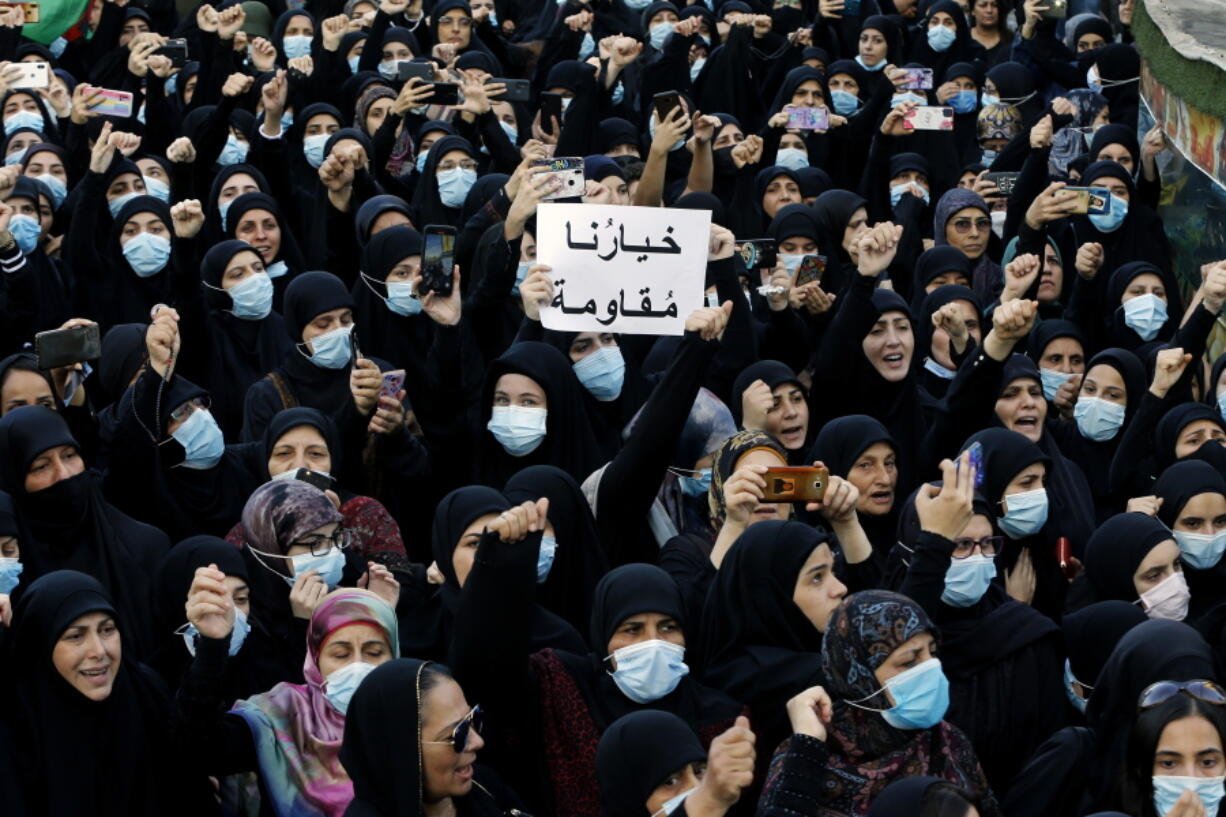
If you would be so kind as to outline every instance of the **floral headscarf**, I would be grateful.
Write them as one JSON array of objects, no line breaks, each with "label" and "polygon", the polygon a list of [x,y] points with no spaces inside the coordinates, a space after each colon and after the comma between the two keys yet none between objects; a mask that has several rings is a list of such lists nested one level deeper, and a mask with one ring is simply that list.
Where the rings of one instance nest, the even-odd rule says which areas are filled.
[{"label": "floral headscarf", "polygon": [[244,506],[241,521],[250,547],[263,553],[284,555],[292,544],[305,534],[331,523],[343,521],[343,517],[328,496],[314,486],[298,480],[286,479],[267,482],[254,491]]},{"label": "floral headscarf", "polygon": [[727,512],[723,489],[725,481],[730,478],[742,456],[758,448],[767,449],[779,454],[783,464],[787,464],[787,453],[776,439],[765,432],[754,430],[741,430],[726,440],[717,451],[712,471],[712,485],[708,498],[712,527],[717,532],[723,525]]},{"label": "floral headscarf", "polygon": [[[857,701],[876,692],[882,688],[874,674],[896,648],[920,633],[933,630],[933,626],[922,608],[907,597],[894,592],[873,590],[850,595],[835,611],[826,632],[822,650],[823,670],[832,697]],[[874,706],[884,709],[885,702]]]}]

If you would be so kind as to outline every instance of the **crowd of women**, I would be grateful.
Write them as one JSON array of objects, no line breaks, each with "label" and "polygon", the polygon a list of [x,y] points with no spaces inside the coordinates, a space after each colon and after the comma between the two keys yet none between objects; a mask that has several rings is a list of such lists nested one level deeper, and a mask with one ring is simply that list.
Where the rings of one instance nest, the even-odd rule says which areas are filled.
[{"label": "crowd of women", "polygon": [[[225,2],[92,0],[80,21],[46,46],[25,37],[21,4],[0,6],[0,572],[0,808],[5,817],[82,815],[760,817],[1215,817],[1226,790],[1226,425],[1226,358],[1209,354],[1226,296],[1226,260],[1182,281],[1158,210],[1169,143],[1141,117],[1132,0],[338,0]],[[698,209],[710,213],[704,301],[676,336],[550,331],[540,324],[556,272],[536,261],[537,204],[562,192],[541,158],[583,158],[582,204]],[[775,502],[764,475],[782,466],[823,467],[830,477],[816,502]],[[455,228],[453,284],[423,274],[423,232]],[[101,343],[53,365],[39,332]]]}]

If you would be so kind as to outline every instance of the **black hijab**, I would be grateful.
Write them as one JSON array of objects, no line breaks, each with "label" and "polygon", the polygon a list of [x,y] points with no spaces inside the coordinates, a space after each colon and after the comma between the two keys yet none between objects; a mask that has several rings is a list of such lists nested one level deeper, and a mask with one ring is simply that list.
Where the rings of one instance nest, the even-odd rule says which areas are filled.
[{"label": "black hijab", "polygon": [[[829,469],[831,474],[846,479],[860,456],[870,447],[880,442],[888,443],[898,462],[899,456],[898,448],[888,430],[880,421],[865,415],[849,415],[827,422],[818,435],[807,457],[808,462],[820,461]],[[882,567],[895,542],[898,514],[902,497],[901,475],[904,470],[899,466],[900,479],[895,488],[894,502],[889,513],[875,515],[859,512],[859,520],[873,547],[874,557]]]},{"label": "black hijab", "polygon": [[[981,48],[976,41],[972,38],[966,15],[960,5],[952,0],[940,0],[929,7],[912,40],[909,55],[911,60],[932,68],[935,77],[942,77],[948,67],[957,63],[968,63],[983,56]],[[939,12],[944,12],[952,18],[955,24],[955,40],[944,52],[937,52],[929,44],[927,34],[932,17]]]},{"label": "black hijab", "polygon": [[[1100,271],[1109,274],[1131,262],[1147,262],[1157,267],[1166,287],[1169,314],[1179,316],[1183,313],[1179,287],[1170,276],[1169,269],[1172,252],[1161,218],[1139,199],[1133,177],[1124,167],[1113,161],[1093,161],[1083,170],[1079,184],[1083,186],[1094,186],[1093,182],[1104,177],[1111,177],[1124,182],[1129,192],[1128,212],[1120,226],[1115,230],[1105,233],[1097,229],[1087,216],[1074,216],[1071,220],[1077,245],[1088,242],[1101,243],[1104,249],[1104,260]],[[1117,298],[1105,304],[1104,312],[1109,316],[1120,303]]]},{"label": "black hijab", "polygon": [[802,384],[797,375],[788,365],[775,360],[760,360],[741,371],[734,380],[731,393],[731,400],[728,407],[739,428],[743,419],[743,394],[754,381],[762,380],[771,390],[786,383]]},{"label": "black hijab", "polygon": [[294,393],[300,404],[317,409],[331,416],[342,410],[352,401],[349,384],[350,366],[334,370],[315,365],[305,354],[302,339],[302,331],[318,315],[337,309],[354,307],[353,299],[340,279],[328,272],[312,271],[297,276],[286,289],[283,314],[285,329],[293,345],[277,373],[292,382]]},{"label": "black hijab", "polygon": [[118,400],[145,361],[147,353],[145,341],[148,326],[138,323],[130,323],[113,326],[104,336],[102,342],[102,355],[98,363],[98,383],[102,388],[100,393],[94,388],[95,405],[106,406]]},{"label": "black hijab", "polygon": [[645,805],[655,789],[672,775],[691,764],[705,761],[707,754],[691,726],[671,712],[648,710],[629,714],[618,719],[602,734],[597,748],[596,767],[602,817],[645,817]]},{"label": "black hijab", "polygon": [[358,244],[360,248],[364,249],[372,237],[371,232],[375,222],[383,214],[387,212],[399,212],[412,222],[412,216],[409,206],[403,199],[393,195],[380,195],[372,197],[363,203],[358,210],[354,220]]},{"label": "black hijab", "polygon": [[1156,546],[1173,538],[1173,534],[1161,521],[1144,513],[1131,512],[1115,515],[1096,530],[1086,546],[1085,559],[1085,578],[1099,600],[1116,600],[1134,603],[1139,597],[1133,578],[1138,567]]},{"label": "black hijab", "polygon": [[[442,202],[436,177],[437,167],[443,156],[452,151],[461,150],[474,160],[478,159],[479,155],[470,142],[461,136],[449,135],[439,139],[432,144],[420,177],[415,187],[411,204],[414,215],[413,222],[417,225],[447,225],[460,227],[460,207],[450,208]],[[457,0],[448,0],[453,3]]]},{"label": "black hijab", "polygon": [[857,194],[842,189],[833,189],[820,194],[814,202],[813,207],[822,237],[818,245],[826,250],[827,260],[827,269],[823,279],[823,290],[840,295],[845,291],[857,273],[855,264],[843,246],[844,235],[847,227],[857,209],[867,206],[867,200]]},{"label": "black hijab", "polygon": [[[973,264],[961,250],[949,245],[933,246],[921,253],[916,262],[912,289],[914,309],[922,306],[922,301],[928,294],[925,289],[936,277],[949,272],[959,273],[965,277],[968,285],[973,283]],[[920,348],[917,342],[917,350]]]},{"label": "black hijab", "polygon": [[303,255],[299,248],[290,224],[277,200],[271,195],[260,192],[244,193],[232,200],[227,213],[227,226],[224,234],[227,239],[237,239],[237,228],[243,216],[251,210],[266,210],[275,218],[280,230],[280,244],[275,260],[265,263],[266,269],[282,261],[285,265],[285,271],[273,278],[274,290],[274,309],[281,310],[286,289],[293,280],[307,268]]},{"label": "black hijab", "polygon": [[1095,686],[1099,675],[1111,654],[1124,635],[1133,628],[1149,620],[1139,606],[1124,601],[1112,600],[1097,602],[1063,617],[1062,624],[1066,649],[1073,676],[1080,682],[1089,687]]},{"label": "black hijab", "polygon": [[1154,444],[1156,464],[1159,470],[1164,470],[1177,461],[1176,446],[1179,436],[1186,427],[1197,421],[1207,420],[1226,430],[1226,425],[1218,411],[1203,404],[1190,402],[1180,404],[1169,410],[1158,423],[1154,433]]}]

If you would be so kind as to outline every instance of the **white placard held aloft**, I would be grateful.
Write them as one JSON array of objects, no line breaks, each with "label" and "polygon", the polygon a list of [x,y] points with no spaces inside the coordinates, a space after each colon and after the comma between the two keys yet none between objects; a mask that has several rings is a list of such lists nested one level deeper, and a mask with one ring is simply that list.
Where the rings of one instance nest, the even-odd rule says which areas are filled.
[{"label": "white placard held aloft", "polygon": [[543,202],[537,209],[537,262],[550,266],[555,290],[552,301],[540,308],[543,327],[563,331],[664,335],[682,335],[687,315],[702,306],[710,227],[710,211],[665,208]]}]

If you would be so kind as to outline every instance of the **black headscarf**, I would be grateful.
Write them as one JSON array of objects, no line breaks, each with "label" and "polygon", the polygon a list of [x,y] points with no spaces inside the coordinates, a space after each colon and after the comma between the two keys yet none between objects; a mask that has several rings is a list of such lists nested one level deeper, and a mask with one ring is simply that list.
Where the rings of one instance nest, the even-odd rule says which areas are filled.
[{"label": "black headscarf", "polygon": [[1212,422],[1226,430],[1226,425],[1218,411],[1201,403],[1182,403],[1169,410],[1158,423],[1154,435],[1154,444],[1156,464],[1160,470],[1164,470],[1176,461],[1176,444],[1180,435],[1185,428],[1195,422],[1205,420]]},{"label": "black headscarf", "polygon": [[1135,130],[1138,115],[1139,97],[1140,55],[1133,46],[1120,43],[1110,43],[1093,52],[1093,64],[1097,67],[1100,80],[1104,85],[1101,94],[1108,99],[1110,122],[1125,125]]},{"label": "black headscarf", "polygon": [[1154,485],[1154,494],[1164,501],[1156,514],[1158,519],[1170,528],[1174,525],[1186,503],[1196,496],[1205,493],[1217,493],[1226,495],[1226,479],[1212,466],[1203,461],[1186,459],[1172,465],[1165,470]]},{"label": "black headscarf", "polygon": [[947,782],[938,778],[926,776],[905,777],[891,783],[873,801],[868,812],[868,817],[915,817],[923,813],[922,807],[928,792],[934,784]]},{"label": "black headscarf", "polygon": [[[414,215],[413,222],[417,225],[447,225],[459,227],[460,207],[452,208],[444,205],[440,196],[436,177],[437,167],[443,156],[452,151],[461,150],[474,160],[480,156],[469,141],[460,136],[449,135],[439,139],[432,144],[419,180],[415,188],[411,204]],[[458,0],[448,0],[453,3]]]},{"label": "black headscarf", "polygon": [[916,261],[912,290],[914,294],[913,307],[917,308],[922,305],[922,299],[927,296],[926,286],[939,276],[949,272],[961,273],[969,284],[973,283],[973,264],[960,249],[947,245],[933,247],[923,252]]},{"label": "black headscarf", "polygon": [[[1071,338],[1075,340],[1082,346],[1083,352],[1086,351],[1086,342],[1084,334],[1079,326],[1071,321],[1060,319],[1053,319],[1040,321],[1029,334],[1027,340],[1027,354],[1037,367],[1043,368],[1042,358],[1048,346],[1053,341],[1059,338]],[[1088,365],[1085,370],[1090,370]]]},{"label": "black headscarf", "polygon": [[227,212],[227,227],[224,234],[229,239],[237,238],[236,229],[244,214],[252,210],[265,210],[272,214],[280,229],[280,244],[276,258],[265,264],[266,267],[279,262],[284,262],[286,269],[285,273],[273,279],[274,289],[274,309],[282,310],[285,291],[293,280],[307,268],[304,258],[280,204],[272,195],[260,192],[244,193],[233,200]]},{"label": "black headscarf", "polygon": [[1099,600],[1118,600],[1132,603],[1137,601],[1138,595],[1133,578],[1137,569],[1154,547],[1173,538],[1172,532],[1158,519],[1143,513],[1131,512],[1115,515],[1096,530],[1086,546],[1085,559],[1085,577]]},{"label": "black headscarf", "polygon": [[102,342],[102,355],[98,364],[98,381],[102,388],[101,395],[95,391],[96,405],[104,406],[118,400],[145,361],[147,353],[145,342],[147,326],[143,324],[131,323],[114,326],[104,336]]},{"label": "black headscarf", "polygon": [[[847,478],[858,458],[871,446],[880,442],[887,443],[898,457],[898,447],[886,427],[876,419],[865,415],[849,415],[832,420],[824,425],[808,454],[807,461],[821,461],[836,476]],[[896,540],[895,531],[904,488],[900,481],[896,486],[894,504],[888,513],[877,515],[860,512],[859,520],[873,546],[874,556],[882,566]]]},{"label": "black headscarf", "polygon": [[846,289],[857,273],[855,264],[843,246],[844,233],[856,210],[867,206],[867,200],[857,194],[842,189],[833,189],[820,194],[812,206],[823,238],[817,243],[827,252],[827,269],[823,279],[823,290],[839,295]]},{"label": "black headscarf", "polygon": [[691,726],[670,712],[647,710],[629,714],[618,719],[602,735],[597,748],[596,765],[602,817],[644,817],[644,805],[657,787],[665,782],[669,776],[695,763],[705,760],[706,752]]},{"label": "black headscarf", "polygon": [[732,384],[731,401],[728,407],[738,427],[743,421],[743,412],[742,397],[746,389],[757,380],[761,380],[772,390],[780,385],[791,382],[801,386],[801,381],[793,370],[784,363],[774,360],[761,360],[743,369]]},{"label": "black headscarf", "polygon": [[[1118,228],[1108,233],[1100,232],[1086,216],[1076,216],[1071,219],[1077,245],[1087,242],[1102,243],[1105,255],[1101,270],[1109,274],[1131,262],[1146,262],[1157,267],[1166,287],[1169,314],[1181,316],[1183,312],[1179,287],[1168,271],[1172,253],[1161,218],[1138,198],[1134,177],[1124,168],[1114,161],[1092,161],[1082,172],[1079,184],[1083,186],[1094,186],[1093,182],[1104,177],[1110,177],[1124,182],[1129,192],[1128,213]],[[1104,304],[1107,316],[1120,304],[1118,298]]]},{"label": "black headscarf", "polygon": [[503,494],[512,505],[545,497],[549,499],[548,519],[553,526],[557,547],[553,563],[546,581],[537,585],[537,603],[566,620],[581,633],[589,623],[595,586],[608,570],[608,560],[601,546],[592,513],[579,485],[569,474],[551,465],[538,465],[526,468],[513,476],[506,484]]},{"label": "black headscarf", "polygon": [[631,145],[635,147],[642,153],[642,146],[638,128],[632,123],[627,120],[616,117],[600,120],[593,149],[598,153],[605,154],[619,145]]},{"label": "black headscarf", "polygon": [[389,195],[379,195],[366,200],[358,210],[354,220],[358,244],[363,250],[371,238],[371,234],[375,221],[383,214],[390,211],[398,212],[402,214],[412,222],[412,217],[409,205],[397,196]]},{"label": "black headscarf", "polygon": [[1139,606],[1124,601],[1112,600],[1095,603],[1063,617],[1062,624],[1066,648],[1073,676],[1080,682],[1091,687],[1095,686],[1100,672],[1118,643],[1127,632],[1149,619]]}]

